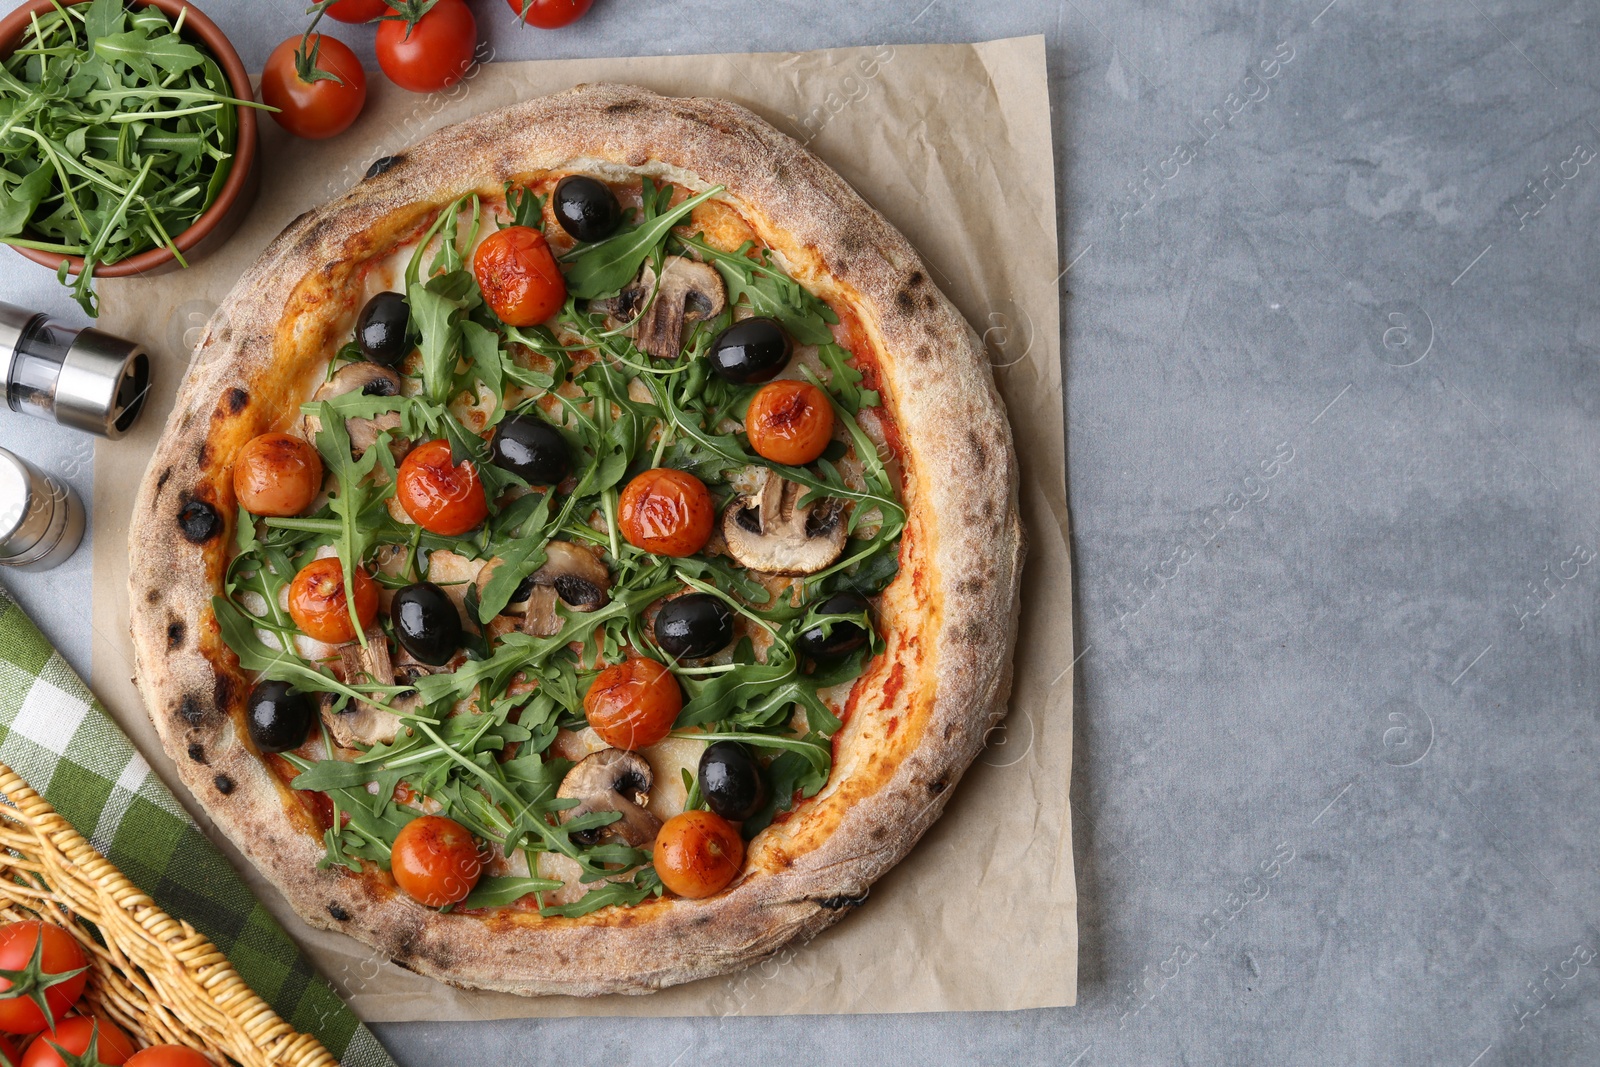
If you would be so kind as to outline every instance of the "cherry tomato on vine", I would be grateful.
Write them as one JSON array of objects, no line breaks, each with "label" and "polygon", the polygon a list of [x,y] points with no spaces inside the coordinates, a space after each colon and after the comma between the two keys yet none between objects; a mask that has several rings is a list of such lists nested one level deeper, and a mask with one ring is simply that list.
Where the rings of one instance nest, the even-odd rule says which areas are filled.
[{"label": "cherry tomato on vine", "polygon": [[5,1057],[5,1063],[15,1066],[20,1064],[21,1055],[16,1042],[9,1035],[0,1035],[0,1056]]},{"label": "cherry tomato on vine", "polygon": [[593,0],[507,0],[511,9],[529,25],[546,29],[551,29],[566,26],[582,17],[592,5]]},{"label": "cherry tomato on vine", "polygon": [[538,325],[557,313],[566,301],[567,289],[563,277],[543,234],[531,227],[511,226],[496,231],[481,242],[473,256],[473,269],[486,303],[505,324],[520,327]]},{"label": "cherry tomato on vine", "polygon": [[360,23],[370,21],[386,13],[389,8],[384,0],[339,0],[329,7],[326,13],[330,17],[345,23]]},{"label": "cherry tomato on vine", "polygon": [[834,426],[834,414],[827,395],[817,386],[809,382],[785,379],[771,382],[761,387],[752,398],[745,419],[746,432],[753,449],[764,458],[791,466],[799,466],[812,462],[821,456],[830,441]]},{"label": "cherry tomato on vine", "polygon": [[122,1067],[136,1051],[133,1041],[121,1028],[106,1020],[88,1016],[74,1016],[60,1021],[54,1030],[46,1030],[33,1040],[22,1056],[20,1067],[66,1067],[66,1061],[56,1047],[76,1058],[86,1055],[92,1040],[96,1048],[95,1060],[107,1067]]},{"label": "cherry tomato on vine", "polygon": [[427,906],[437,908],[460,902],[468,896],[479,880],[483,865],[477,844],[468,830],[460,824],[444,816],[424,815],[406,824],[396,836],[391,855],[391,872],[398,886],[410,896]]},{"label": "cherry tomato on vine", "polygon": [[[395,84],[410,91],[422,93],[441,90],[460,80],[472,64],[477,42],[476,21],[463,0],[440,0],[412,23],[404,19],[382,21],[377,31],[376,48],[379,66]],[[391,11],[410,17],[418,5],[414,3],[390,3]]]},{"label": "cherry tomato on vine", "polygon": [[45,1029],[49,1022],[39,1003],[41,997],[58,1023],[82,994],[87,980],[85,955],[79,943],[66,931],[52,924],[30,920],[11,923],[0,928],[0,1021],[0,1030],[17,1034],[30,1034]]},{"label": "cherry tomato on vine", "polygon": [[418,446],[410,451],[400,465],[397,476],[396,496],[405,512],[427,531],[446,536],[455,536],[468,532],[484,521],[488,514],[487,500],[475,466],[471,461],[454,464],[449,441],[437,439]]},{"label": "cherry tomato on vine", "polygon": [[[290,585],[288,610],[296,625],[309,637],[327,644],[339,644],[355,640],[357,635],[349,613],[349,606],[340,561],[333,556],[311,561],[298,572]],[[353,573],[354,603],[363,631],[372,625],[378,609],[378,592],[376,583],[358,566]]]},{"label": "cherry tomato on vine", "polygon": [[[363,109],[367,92],[365,75],[359,60],[351,49],[338,39],[314,33],[309,36],[305,63],[298,61],[296,54],[302,39],[298,37],[289,38],[276,47],[269,57],[262,76],[261,89],[263,103],[278,109],[272,117],[293,135],[308,139],[325,139],[343,132],[353,123]],[[313,72],[313,68],[337,76],[332,78]]]},{"label": "cherry tomato on vine", "polygon": [[216,1067],[210,1059],[194,1049],[177,1045],[155,1045],[141,1050],[129,1059],[124,1067]]},{"label": "cherry tomato on vine", "polygon": [[653,862],[659,877],[668,890],[682,897],[701,898],[713,895],[727,886],[739,873],[744,859],[744,847],[739,832],[725,819],[709,811],[688,810],[667,820],[658,833],[653,850]]},{"label": "cherry tomato on vine", "polygon": [[596,676],[584,698],[584,709],[588,723],[605,742],[615,748],[635,750],[658,743],[669,734],[682,708],[682,692],[678,681],[662,663],[643,657],[634,657],[606,669]]},{"label": "cherry tomato on vine", "polygon": [[622,492],[619,505],[619,527],[625,538],[636,547],[654,554],[677,557],[691,556],[705,546],[711,535],[715,519],[714,503],[706,486],[694,475],[673,468],[654,468],[635,476]]}]

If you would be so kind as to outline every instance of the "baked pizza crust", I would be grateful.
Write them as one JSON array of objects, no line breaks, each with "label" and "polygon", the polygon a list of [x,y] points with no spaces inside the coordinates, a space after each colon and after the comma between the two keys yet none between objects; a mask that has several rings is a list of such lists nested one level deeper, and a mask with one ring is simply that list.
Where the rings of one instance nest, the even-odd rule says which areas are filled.
[{"label": "baked pizza crust", "polygon": [[[131,530],[131,620],[139,687],[179,775],[218,825],[313,926],[345,931],[411,969],[450,983],[522,994],[642,993],[743,967],[834,923],[864,899],[873,882],[904,856],[935,819],[1004,710],[1010,685],[1024,538],[1017,507],[1018,473],[1012,439],[982,346],[903,237],[826,165],[746,109],[721,100],[666,97],[625,85],[589,85],[482,115],[429,136],[341,198],[295,219],[244,276],[208,324],[138,496]],[[436,211],[470,190],[497,197],[506,181],[565,168],[652,174],[697,190],[716,183],[796,278],[825,298],[852,305],[877,353],[879,384],[903,438],[905,529],[900,572],[879,605],[888,647],[857,683],[848,722],[836,738],[834,771],[824,791],[751,841],[744,875],[729,889],[705,901],[665,898],[567,920],[509,908],[484,915],[441,914],[417,904],[379,878],[317,868],[323,844],[303,808],[251,746],[243,721],[249,682],[220,638],[209,601],[220,585],[233,533],[232,455],[249,437],[289,425],[349,327],[365,263],[413,237]],[[203,505],[212,505],[222,521],[206,534]]]}]

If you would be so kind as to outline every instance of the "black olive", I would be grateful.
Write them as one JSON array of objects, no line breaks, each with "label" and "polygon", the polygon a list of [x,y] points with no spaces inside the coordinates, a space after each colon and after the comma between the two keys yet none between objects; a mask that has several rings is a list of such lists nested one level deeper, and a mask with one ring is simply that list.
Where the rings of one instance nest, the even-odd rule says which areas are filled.
[{"label": "black olive", "polygon": [[491,459],[494,465],[517,475],[532,485],[556,485],[567,475],[570,467],[570,454],[566,441],[555,428],[531,415],[514,415],[500,422],[491,446]]},{"label": "black olive", "polygon": [[760,765],[743,744],[730,741],[719,741],[708,746],[702,754],[698,766],[698,782],[702,797],[712,812],[726,819],[739,822],[752,816],[766,799],[766,785]]},{"label": "black olive", "polygon": [[223,521],[217,509],[207,502],[200,500],[191,500],[180,509],[178,521],[183,536],[192,544],[202,544],[216,536],[223,528]]},{"label": "black olive", "polygon": [[615,232],[621,220],[621,207],[616,197],[609,187],[594,178],[582,175],[569,175],[559,181],[554,192],[553,211],[561,227],[578,241],[591,242],[602,240]]},{"label": "black olive", "polygon": [[462,624],[455,604],[440,587],[430,582],[420,582],[402,588],[394,595],[391,606],[391,616],[397,641],[414,659],[431,666],[443,666],[454,656],[461,644]]},{"label": "black olive", "polygon": [[790,360],[792,353],[791,339],[779,324],[772,319],[757,317],[738,321],[721,333],[712,343],[708,355],[715,372],[728,381],[741,384],[767,381],[776,376]]},{"label": "black olive", "polygon": [[266,753],[277,753],[297,748],[305,742],[315,716],[312,702],[305,694],[293,691],[288,683],[279,681],[263,681],[253,689],[247,703],[248,729],[251,739],[259,750]]},{"label": "black olive", "polygon": [[409,307],[404,297],[399,292],[385,291],[375,295],[364,305],[357,321],[356,336],[360,349],[367,359],[388,367],[396,367],[411,350],[407,338],[409,319]]},{"label": "black olive", "polygon": [[734,613],[723,600],[710,594],[691,593],[666,601],[654,619],[654,638],[665,652],[677,659],[693,659],[712,655],[724,648],[732,641],[734,634]]},{"label": "black olive", "polygon": [[[793,641],[797,650],[815,660],[838,660],[864,646],[869,638],[868,631],[853,622],[833,621],[829,632],[825,635],[821,626],[815,626],[800,633]],[[818,613],[828,615],[851,615],[869,611],[870,606],[865,598],[855,592],[841,592],[833,595],[822,602],[817,609]]]}]

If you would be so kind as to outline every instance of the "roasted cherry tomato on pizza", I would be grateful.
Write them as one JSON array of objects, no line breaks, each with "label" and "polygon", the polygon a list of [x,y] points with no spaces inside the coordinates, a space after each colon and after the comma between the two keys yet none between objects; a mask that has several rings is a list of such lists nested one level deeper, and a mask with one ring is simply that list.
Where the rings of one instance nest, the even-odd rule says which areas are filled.
[{"label": "roasted cherry tomato on pizza", "polygon": [[375,49],[380,67],[395,84],[412,92],[425,93],[444,89],[460,80],[472,65],[477,42],[476,21],[464,0],[438,0],[431,8],[416,0],[388,5],[403,18],[385,20],[378,25]]},{"label": "roasted cherry tomato on pizza", "polygon": [[683,706],[682,691],[676,678],[658,661],[642,657],[633,657],[600,673],[593,681],[584,699],[584,709],[588,723],[605,742],[615,748],[637,750],[660,742],[670,733]]},{"label": "roasted cherry tomato on pizza", "polygon": [[210,1059],[194,1049],[177,1045],[158,1045],[148,1047],[134,1054],[124,1067],[217,1067]]},{"label": "roasted cherry tomato on pizza", "polygon": [[296,136],[308,139],[325,139],[344,132],[362,112],[368,89],[364,71],[354,52],[340,40],[313,32],[304,38],[294,36],[278,45],[269,56],[261,78],[262,102],[278,110],[272,113],[278,124]]},{"label": "roasted cherry tomato on pizza", "polygon": [[[22,1057],[20,1067],[67,1067],[68,1060],[60,1054],[64,1052],[79,1062],[103,1064],[107,1067],[121,1067],[135,1054],[135,1047],[131,1038],[119,1027],[105,1019],[89,1016],[74,1016],[59,1021],[55,1028],[41,1033],[31,1042]],[[95,1050],[94,1057],[83,1060],[92,1044]]]},{"label": "roasted cherry tomato on pizza", "polygon": [[378,607],[378,589],[372,578],[360,567],[355,568],[352,581],[353,597],[347,595],[340,561],[332,556],[314,560],[299,571],[290,584],[288,610],[296,625],[309,637],[327,644],[340,644],[356,640],[357,633],[350,616],[350,603],[352,598],[363,631],[370,627],[376,616]]},{"label": "roasted cherry tomato on pizza", "polygon": [[715,505],[705,484],[692,474],[671,468],[655,468],[644,472],[632,479],[621,494],[619,505],[619,526],[624,537],[637,548],[659,555],[685,557],[698,552],[709,540],[715,521]]},{"label": "roasted cherry tomato on pizza", "polygon": [[260,435],[247,442],[236,457],[233,466],[233,483],[237,502],[254,515],[284,517],[299,515],[309,508],[321,491],[324,471],[320,456],[314,447],[304,440],[287,434],[274,432]]},{"label": "roasted cherry tomato on pizza", "polygon": [[668,819],[658,833],[653,850],[653,862],[658,875],[667,889],[684,898],[704,898],[721,891],[736,878],[743,864],[744,848],[740,834],[729,821],[710,811],[690,810]]},{"label": "roasted cherry tomato on pizza", "polygon": [[764,458],[790,466],[800,466],[813,462],[822,455],[831,439],[834,426],[834,414],[828,397],[819,387],[809,382],[784,379],[761,386],[752,399],[745,418],[746,431],[752,448]]},{"label": "roasted cherry tomato on pizza", "polygon": [[40,1004],[48,1006],[50,1016],[59,1021],[81,996],[87,980],[85,955],[79,943],[66,931],[55,925],[30,920],[10,923],[0,928],[0,1009],[0,1030],[17,1034],[31,1034],[44,1029],[50,1022]]},{"label": "roasted cherry tomato on pizza", "polygon": [[507,0],[511,9],[529,25],[546,29],[560,28],[574,22],[586,14],[594,0]]},{"label": "roasted cherry tomato on pizza", "polygon": [[454,464],[449,442],[439,438],[420,445],[410,451],[400,465],[397,475],[396,496],[407,515],[427,531],[445,536],[457,536],[473,529],[483,522],[488,514],[487,500],[475,466],[470,460]]},{"label": "roasted cherry tomato on pizza", "polygon": [[510,326],[525,327],[544,322],[560,310],[567,297],[565,281],[543,234],[531,227],[511,226],[492,233],[480,243],[473,257],[473,269],[485,301],[501,320]]},{"label": "roasted cherry tomato on pizza", "polygon": [[338,0],[327,9],[327,16],[346,23],[357,23],[368,22],[385,14],[389,10],[385,0]]},{"label": "roasted cherry tomato on pizza", "polygon": [[481,876],[483,863],[476,841],[465,827],[451,819],[435,815],[424,815],[406,824],[397,835],[392,848],[391,871],[397,885],[406,893],[426,906],[436,908],[458,903],[469,895]]}]

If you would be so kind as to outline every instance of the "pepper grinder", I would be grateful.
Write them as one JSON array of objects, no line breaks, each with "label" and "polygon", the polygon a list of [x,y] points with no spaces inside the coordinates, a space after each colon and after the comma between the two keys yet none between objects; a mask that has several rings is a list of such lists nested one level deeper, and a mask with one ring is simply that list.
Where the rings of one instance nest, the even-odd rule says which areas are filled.
[{"label": "pepper grinder", "polygon": [[44,314],[0,302],[0,370],[4,371],[5,400],[10,409],[111,439],[119,438],[136,422],[144,404],[150,381],[150,361],[142,346],[92,328],[74,329],[53,320]]},{"label": "pepper grinder", "polygon": [[0,565],[30,571],[48,570],[67,560],[78,547],[85,533],[86,517],[82,502],[70,487],[7,450],[0,448]]}]

